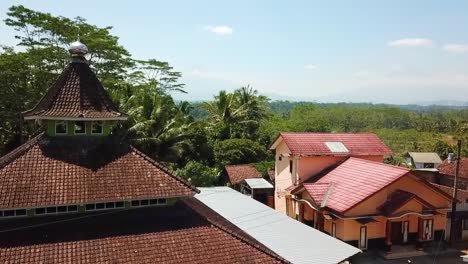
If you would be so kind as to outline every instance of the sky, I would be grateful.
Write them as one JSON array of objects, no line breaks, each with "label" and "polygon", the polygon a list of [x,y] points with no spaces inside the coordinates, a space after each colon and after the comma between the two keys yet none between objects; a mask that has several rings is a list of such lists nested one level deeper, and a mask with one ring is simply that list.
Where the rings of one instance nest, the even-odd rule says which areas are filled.
[{"label": "sky", "polygon": [[[468,102],[468,0],[403,0],[381,1],[363,0],[343,1],[254,1],[250,0],[222,1],[85,1],[19,1],[1,0],[0,5],[0,20],[5,20],[8,7],[14,4],[21,4],[32,9],[68,17],[82,16],[90,23],[100,26],[113,26],[112,33],[120,38],[120,42],[135,58],[142,59],[154,58],[166,61],[183,74],[182,81],[188,94],[174,93],[175,99],[188,100],[209,100],[221,90],[231,91],[242,86],[251,85],[261,93],[277,100],[306,100],[322,102],[366,102],[399,104],[418,103],[441,103]],[[14,30],[0,23],[0,44],[15,45]]]}]

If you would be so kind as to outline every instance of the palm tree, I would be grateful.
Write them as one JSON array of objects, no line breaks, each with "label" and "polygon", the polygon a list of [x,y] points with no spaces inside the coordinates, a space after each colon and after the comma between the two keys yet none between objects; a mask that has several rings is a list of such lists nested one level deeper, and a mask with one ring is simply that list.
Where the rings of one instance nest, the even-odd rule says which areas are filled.
[{"label": "palm tree", "polygon": [[191,141],[189,132],[194,123],[193,119],[190,115],[191,105],[186,102],[182,102],[178,105],[175,104],[171,97],[160,90],[151,91],[145,87],[140,87],[137,91],[128,98],[123,105],[130,117],[127,131],[125,137],[133,142],[145,152],[154,158],[168,162],[180,162],[186,152],[195,151]]},{"label": "palm tree", "polygon": [[235,94],[224,91],[220,91],[216,97],[215,95],[215,100],[210,102],[203,102],[202,107],[209,113],[209,119],[211,120],[212,128],[214,127],[220,129],[218,135],[221,139],[232,138],[232,129],[234,125],[240,122],[245,122],[245,117],[246,109],[244,105],[240,105]]}]

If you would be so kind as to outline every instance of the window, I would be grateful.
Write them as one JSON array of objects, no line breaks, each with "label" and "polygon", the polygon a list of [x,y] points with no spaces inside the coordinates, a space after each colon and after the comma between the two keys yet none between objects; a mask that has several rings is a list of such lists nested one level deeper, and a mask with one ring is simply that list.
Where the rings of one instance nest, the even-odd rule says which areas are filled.
[{"label": "window", "polygon": [[329,149],[332,152],[338,153],[341,152],[349,152],[349,151],[342,142],[325,142],[325,144]]},{"label": "window", "polygon": [[55,134],[60,135],[65,135],[67,134],[67,130],[68,126],[66,121],[57,121],[55,124]]},{"label": "window", "polygon": [[86,204],[86,208],[87,212],[89,210],[95,210],[95,204]]},{"label": "window", "polygon": [[15,216],[15,210],[7,210],[3,212],[3,215],[6,217],[10,217]]},{"label": "window", "polygon": [[116,202],[115,205],[116,208],[123,208],[124,206],[124,202]]},{"label": "window", "polygon": [[46,209],[46,213],[49,213],[47,214],[52,213],[56,213],[57,211],[57,207],[47,207]]},{"label": "window", "polygon": [[293,169],[293,160],[290,160],[289,166],[289,170],[292,175]]},{"label": "window", "polygon": [[61,213],[66,212],[67,212],[67,207],[65,206],[61,206],[57,207],[57,212]]},{"label": "window", "polygon": [[431,219],[420,219],[420,224],[419,228],[421,240],[427,241],[428,240],[432,240],[433,238],[433,220]]},{"label": "window", "polygon": [[365,226],[361,226],[360,231],[359,248],[363,249],[367,249],[367,227]]},{"label": "window", "polygon": [[67,210],[70,212],[74,212],[78,211],[78,206],[76,205],[70,205],[72,206],[67,206]]},{"label": "window", "polygon": [[92,128],[91,133],[94,134],[102,134],[103,132],[103,122],[101,121],[95,121],[93,122],[92,123]]},{"label": "window", "polygon": [[333,222],[332,225],[331,235],[332,237],[336,237],[336,223]]},{"label": "window", "polygon": [[35,210],[35,214],[37,215],[41,215],[46,213],[46,209],[44,208],[36,208]]},{"label": "window", "polygon": [[468,230],[468,219],[463,219],[462,226],[463,230]]},{"label": "window", "polygon": [[159,200],[158,198],[158,204],[166,204],[167,202],[168,201],[164,198],[160,198]]},{"label": "window", "polygon": [[95,208],[97,209],[95,210],[105,209],[105,204],[103,203],[97,203]]},{"label": "window", "polygon": [[82,135],[86,133],[86,126],[84,121],[76,121],[74,127],[74,131],[75,135]]}]

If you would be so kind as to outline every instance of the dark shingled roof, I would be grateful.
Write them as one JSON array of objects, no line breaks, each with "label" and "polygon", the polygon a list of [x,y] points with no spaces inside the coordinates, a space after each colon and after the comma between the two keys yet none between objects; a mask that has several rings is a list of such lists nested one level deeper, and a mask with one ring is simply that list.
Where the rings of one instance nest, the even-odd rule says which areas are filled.
[{"label": "dark shingled roof", "polygon": [[0,159],[0,209],[38,207],[53,205],[62,205],[137,199],[192,196],[198,190],[181,179],[168,172],[164,167],[114,136],[102,137],[51,137],[41,134]]},{"label": "dark shingled roof", "polygon": [[384,214],[389,216],[398,209],[400,208],[411,200],[415,199],[424,206],[431,209],[435,208],[430,204],[418,196],[412,193],[401,190],[396,190],[391,194],[383,204],[378,207],[378,210],[382,211]]},{"label": "dark shingled roof", "polygon": [[65,119],[69,118],[76,119],[88,119],[117,120],[127,119],[127,115],[118,111],[117,107],[113,103],[105,91],[101,83],[85,61],[76,61],[70,63],[64,70],[54,86],[49,89],[45,95],[34,108],[23,113],[25,119]]},{"label": "dark shingled roof", "polygon": [[250,178],[262,178],[262,174],[252,165],[244,164],[246,165],[229,165],[225,166],[225,169],[231,183],[231,184],[235,185],[240,183],[244,180]]},{"label": "dark shingled roof", "polygon": [[[439,165],[438,169],[440,174],[448,176],[455,177],[457,162],[453,162],[449,163],[447,159],[445,160],[444,160],[442,164]],[[468,158],[461,158],[460,163],[459,177],[466,178],[468,178]]]},{"label": "dark shingled roof", "polygon": [[92,214],[85,217],[81,215],[60,215],[10,220],[3,221],[0,230],[0,259],[9,263],[168,263],[287,263],[273,252],[267,250],[257,241],[238,229],[233,229],[231,224],[202,204],[188,197],[172,206],[117,210]]}]

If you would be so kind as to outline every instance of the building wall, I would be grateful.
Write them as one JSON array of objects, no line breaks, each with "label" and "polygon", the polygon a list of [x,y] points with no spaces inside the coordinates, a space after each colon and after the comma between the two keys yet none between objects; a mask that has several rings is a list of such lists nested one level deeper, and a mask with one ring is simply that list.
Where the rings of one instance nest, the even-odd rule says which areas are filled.
[{"label": "building wall", "polygon": [[433,205],[437,208],[445,208],[450,207],[451,204],[449,200],[443,195],[422,183],[417,180],[410,173],[404,177],[395,182],[389,186],[378,192],[368,199],[345,213],[346,216],[356,216],[376,214],[379,213],[377,207],[382,204],[386,201],[388,196],[398,189],[413,193],[424,199],[428,202]]},{"label": "building wall", "polygon": [[[284,190],[293,184],[293,179],[294,169],[292,175],[289,168],[291,157],[284,157],[280,158],[282,154],[288,156],[290,155],[290,151],[284,142],[282,142],[276,147],[275,164],[275,194],[274,192],[275,200],[275,209],[278,211],[286,214],[286,207],[285,194],[286,194]],[[294,159],[292,163],[297,162]],[[293,169],[295,165],[293,164]]]}]

